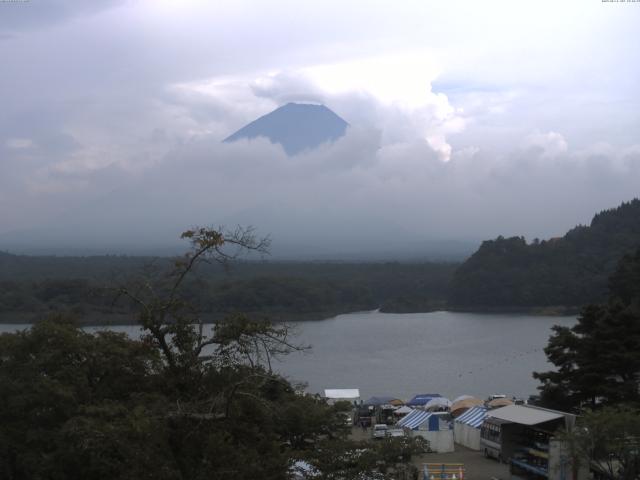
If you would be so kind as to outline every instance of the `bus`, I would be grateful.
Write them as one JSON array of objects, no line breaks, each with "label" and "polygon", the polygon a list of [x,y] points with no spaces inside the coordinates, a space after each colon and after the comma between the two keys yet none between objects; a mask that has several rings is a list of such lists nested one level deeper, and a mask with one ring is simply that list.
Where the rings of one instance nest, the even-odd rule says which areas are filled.
[{"label": "bus", "polygon": [[485,457],[490,458],[488,457],[494,458],[501,462],[509,460],[503,457],[502,446],[502,426],[506,421],[492,417],[487,417],[482,424],[480,434],[480,447]]}]

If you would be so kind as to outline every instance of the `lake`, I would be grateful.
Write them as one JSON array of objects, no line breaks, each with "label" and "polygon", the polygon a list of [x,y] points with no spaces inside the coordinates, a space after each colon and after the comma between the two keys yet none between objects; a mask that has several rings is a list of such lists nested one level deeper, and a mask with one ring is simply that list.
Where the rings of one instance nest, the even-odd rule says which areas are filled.
[{"label": "lake", "polygon": [[[359,388],[363,399],[373,395],[391,395],[407,399],[418,393],[439,393],[449,398],[469,394],[483,398],[491,394],[501,393],[523,397],[536,393],[537,382],[531,376],[532,371],[544,371],[550,369],[543,351],[554,324],[570,326],[576,322],[575,318],[505,314],[488,314],[445,312],[436,312],[412,314],[386,314],[375,311],[348,314],[317,322],[292,322],[298,334],[297,343],[312,345],[309,352],[289,354],[273,366],[291,380],[308,382],[308,391],[319,392],[326,388]],[[139,332],[138,326],[120,327],[110,327],[134,336]],[[26,327],[23,325],[0,325],[0,331],[9,331]]]}]

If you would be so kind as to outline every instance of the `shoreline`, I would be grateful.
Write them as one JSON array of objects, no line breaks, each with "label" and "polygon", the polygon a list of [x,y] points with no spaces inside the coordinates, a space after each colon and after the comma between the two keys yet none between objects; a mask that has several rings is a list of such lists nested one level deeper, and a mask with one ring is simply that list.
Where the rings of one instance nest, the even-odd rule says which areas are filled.
[{"label": "shoreline", "polygon": [[[268,314],[261,312],[235,312],[206,314],[202,315],[205,324],[211,324],[227,316],[237,314],[269,319],[275,323],[294,322],[315,322],[331,319],[337,316],[365,312],[379,312],[385,314],[405,314],[428,313],[443,311],[458,313],[489,314],[506,314],[544,316],[574,316],[580,313],[580,307],[557,306],[549,307],[528,307],[524,308],[512,307],[463,307],[433,306],[435,307],[418,311],[388,311],[383,309],[338,311],[327,311],[296,313],[283,312]],[[135,326],[139,324],[132,314],[104,313],[97,313],[81,314],[77,312],[55,312],[0,312],[0,325],[28,325],[36,323],[52,314],[59,313],[65,313],[85,320],[78,323],[82,326],[96,327],[105,326]]]},{"label": "shoreline", "polygon": [[556,305],[558,306],[512,307],[459,307],[453,306],[446,309],[447,311],[461,313],[492,314],[515,314],[524,315],[547,316],[574,316],[579,314],[583,307],[576,306],[572,306]]}]

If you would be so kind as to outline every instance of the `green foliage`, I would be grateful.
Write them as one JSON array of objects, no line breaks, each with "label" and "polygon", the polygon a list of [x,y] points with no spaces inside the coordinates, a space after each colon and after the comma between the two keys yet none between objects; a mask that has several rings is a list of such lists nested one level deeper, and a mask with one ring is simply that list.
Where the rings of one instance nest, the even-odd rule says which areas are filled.
[{"label": "green foliage", "polygon": [[197,309],[184,298],[185,279],[206,259],[223,263],[234,256],[222,248],[257,249],[262,244],[242,230],[220,235],[198,231],[186,237],[193,241],[193,248],[166,274],[121,288],[121,296],[137,306],[144,333],[140,341],[110,332],[86,333],[64,316],[46,320],[22,332],[0,335],[0,478],[11,480],[70,479],[285,479],[293,459],[313,450],[320,441],[345,438],[344,405],[330,406],[320,399],[298,394],[290,384],[270,370],[270,359],[296,348],[289,340],[287,327],[241,316],[218,323],[210,334],[203,329]]},{"label": "green foliage", "polygon": [[418,469],[410,463],[413,456],[426,452],[428,448],[428,442],[419,437],[399,437],[397,438],[387,438],[375,441],[325,440],[318,443],[315,448],[302,457],[307,462],[312,466],[318,480],[352,480],[375,479],[383,480],[397,478],[418,479]]},{"label": "green foliage", "polygon": [[640,405],[640,307],[640,291],[637,284],[640,271],[640,249],[636,254],[623,257],[617,270],[611,278],[611,293],[608,303],[599,305],[589,305],[583,309],[576,325],[570,328],[556,326],[545,352],[550,362],[556,366],[555,371],[534,374],[542,383],[542,399],[548,406],[577,409],[584,406],[613,405],[619,404]]},{"label": "green foliage", "polygon": [[[0,463],[5,469],[2,478],[12,479],[63,478],[83,478],[75,472],[73,464],[91,454],[101,461],[92,463],[92,467],[101,471],[87,472],[85,478],[109,478],[110,467],[100,462],[109,462],[109,455],[101,455],[95,449],[107,449],[109,437],[120,429],[153,438],[153,432],[145,432],[146,424],[135,419],[143,415],[153,416],[144,405],[153,406],[159,385],[156,375],[161,364],[158,353],[145,344],[127,339],[124,335],[108,332],[91,335],[79,330],[73,323],[59,317],[34,325],[30,331],[0,335]],[[120,448],[127,448],[125,444],[110,452],[118,457]],[[140,447],[148,442],[140,441]]]},{"label": "green foliage", "polygon": [[596,411],[586,411],[578,420],[577,426],[570,432],[563,435],[563,439],[569,447],[571,455],[578,462],[587,460],[591,468],[609,478],[618,480],[636,480],[640,474],[640,410],[621,407],[609,407]]},{"label": "green foliage", "polygon": [[607,293],[607,279],[615,270],[617,262],[626,254],[633,252],[640,244],[640,200],[635,199],[614,209],[596,214],[589,227],[579,226],[570,231],[563,237],[527,244],[523,237],[502,238],[483,242],[481,246],[455,273],[451,286],[450,303],[457,307],[474,308],[529,307],[561,306],[577,308],[588,303],[604,301]]},{"label": "green foliage", "polygon": [[135,341],[111,332],[85,333],[70,322],[56,319],[41,322],[28,331],[0,336],[0,477],[10,479],[79,478],[106,479],[171,478],[283,478],[294,453],[312,449],[321,438],[344,437],[343,406],[329,406],[321,399],[297,394],[289,384],[260,365],[248,366],[229,356],[229,349],[243,350],[238,344],[240,338],[261,334],[279,334],[261,324],[247,323],[241,329],[220,335],[221,347],[207,360],[179,370],[172,369],[163,358],[161,350],[149,342]]},{"label": "green foliage", "polygon": [[627,256],[619,263],[616,271],[611,277],[609,283],[609,289],[612,296],[623,304],[628,305],[635,310],[640,310],[640,249],[636,251],[634,256]]},{"label": "green foliage", "polygon": [[[182,297],[212,319],[239,312],[264,314],[285,319],[321,319],[342,313],[379,308],[391,312],[409,312],[426,311],[443,307],[448,291],[448,285],[456,265],[441,263],[369,263],[236,262],[230,272],[205,263],[199,265],[197,274],[187,278],[182,286]],[[19,312],[28,318],[54,311],[74,311],[84,323],[132,323],[132,317],[137,311],[134,303],[121,302],[113,306],[113,290],[108,285],[156,279],[167,269],[185,263],[185,258],[152,260],[139,257],[11,257],[4,266],[0,257],[0,321],[15,322]]]}]

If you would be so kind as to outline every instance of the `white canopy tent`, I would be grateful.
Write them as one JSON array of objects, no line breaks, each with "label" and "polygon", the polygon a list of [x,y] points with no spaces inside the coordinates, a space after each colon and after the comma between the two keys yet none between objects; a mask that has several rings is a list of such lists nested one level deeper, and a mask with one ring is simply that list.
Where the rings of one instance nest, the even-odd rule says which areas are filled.
[{"label": "white canopy tent", "polygon": [[451,407],[452,403],[449,399],[442,397],[433,398],[426,403],[423,408],[426,410],[445,409]]},{"label": "white canopy tent", "polygon": [[360,400],[360,394],[359,389],[324,389],[324,397],[332,403],[339,401],[347,401],[352,402]]},{"label": "white canopy tent", "polygon": [[394,414],[399,415],[405,415],[411,413],[414,409],[405,405],[405,406],[400,407],[394,411]]}]

